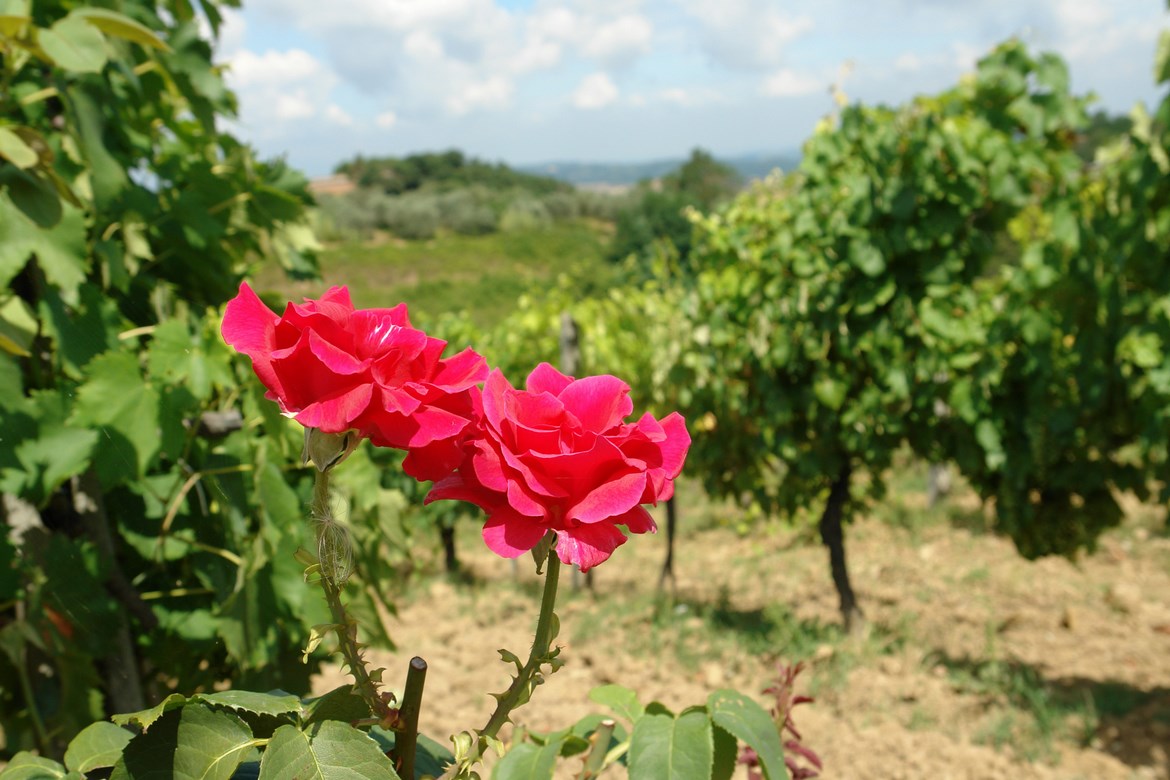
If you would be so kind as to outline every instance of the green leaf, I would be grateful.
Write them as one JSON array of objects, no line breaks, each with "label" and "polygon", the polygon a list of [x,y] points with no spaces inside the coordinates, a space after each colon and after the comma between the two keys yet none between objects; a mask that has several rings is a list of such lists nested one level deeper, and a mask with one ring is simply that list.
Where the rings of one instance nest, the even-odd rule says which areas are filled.
[{"label": "green leaf", "polygon": [[111,776],[111,780],[146,780],[157,777],[177,778],[181,780],[229,780],[247,753],[255,748],[255,741],[249,727],[236,715],[197,704],[190,704],[167,713],[148,731],[134,737],[126,747]]},{"label": "green leaf", "polygon": [[399,780],[393,764],[371,737],[347,724],[330,720],[322,723],[309,734],[289,725],[283,726],[276,730],[263,755],[260,767],[259,780],[283,780],[290,777],[299,780],[359,780]]},{"label": "green leaf", "polygon": [[148,47],[164,51],[170,51],[170,47],[151,30],[138,22],[121,14],[101,8],[81,8],[73,11],[70,16],[81,18],[103,33]]},{"label": "green leaf", "polygon": [[230,780],[245,753],[254,746],[251,730],[240,718],[233,714],[189,704],[183,708],[174,757],[174,773],[176,777],[188,777],[203,780]]},{"label": "green leaf", "polygon": [[14,205],[8,193],[0,192],[0,283],[6,285],[24,268],[31,256],[35,254],[50,283],[59,286],[67,299],[75,299],[77,287],[84,281],[89,264],[85,247],[85,225],[83,212],[71,207],[65,207],[61,217],[52,229],[46,230],[36,224]]},{"label": "green leaf", "polygon": [[89,466],[98,438],[97,432],[70,424],[65,418],[69,412],[68,399],[54,391],[36,391],[30,395],[30,406],[26,408],[36,415],[37,424],[35,436],[22,439],[14,448],[16,456],[28,471],[32,490],[26,497],[38,503],[44,500],[66,480],[82,472]]},{"label": "green leaf", "polygon": [[850,262],[867,276],[876,277],[886,270],[886,262],[881,251],[870,242],[859,240],[855,240],[850,243],[849,256]]},{"label": "green leaf", "polygon": [[0,126],[0,156],[8,160],[18,168],[25,169],[35,166],[39,161],[39,155],[16,133],[4,126]]},{"label": "green leaf", "polygon": [[80,426],[97,428],[101,430],[95,462],[103,485],[111,486],[125,479],[132,479],[142,475],[159,448],[158,393],[143,380],[136,356],[128,351],[105,353],[93,359],[87,367],[88,380],[78,389],[74,415],[71,422]]},{"label": "green leaf", "polygon": [[[20,297],[14,295],[0,305],[0,350],[10,355],[27,358],[35,336],[40,328],[28,304]],[[10,400],[18,396],[9,396]]]},{"label": "green leaf", "polygon": [[347,722],[367,718],[371,715],[369,707],[361,697],[353,692],[353,685],[343,685],[322,696],[305,701],[304,708],[306,725],[329,720],[335,720]]},{"label": "green leaf", "polygon": [[1161,84],[1170,81],[1170,30],[1164,30],[1160,33],[1154,60],[1154,67],[1155,83]]},{"label": "green leaf", "polygon": [[840,409],[844,403],[848,389],[848,385],[841,381],[828,377],[821,377],[814,382],[813,391],[818,402],[835,411]]},{"label": "green leaf", "polygon": [[82,151],[89,166],[95,204],[101,209],[113,206],[117,198],[131,183],[124,167],[109,149],[105,137],[107,119],[102,110],[102,104],[87,92],[80,88],[69,92],[66,103],[71,106],[79,130]]},{"label": "green leaf", "polygon": [[38,36],[38,43],[45,53],[59,66],[65,70],[84,73],[99,73],[107,61],[106,42],[101,33],[77,14],[71,14],[56,22],[50,29],[40,29]]},{"label": "green leaf", "polygon": [[35,172],[5,167],[0,169],[0,187],[6,191],[11,201],[19,211],[39,228],[50,229],[60,221],[63,215],[63,205],[55,187],[38,176]]},{"label": "green leaf", "polygon": [[975,426],[975,438],[983,449],[987,468],[992,471],[998,471],[1006,461],[1006,457],[998,428],[990,419],[980,419]]},{"label": "green leaf", "polygon": [[183,706],[187,700],[185,696],[177,693],[172,693],[156,705],[148,709],[132,713],[113,715],[111,719],[116,725],[125,726],[136,724],[145,732],[166,713]]},{"label": "green leaf", "polygon": [[296,696],[283,692],[262,693],[249,691],[230,690],[209,694],[196,694],[191,697],[191,701],[201,701],[206,703],[230,708],[239,711],[260,715],[280,716],[292,714],[299,715],[301,711],[300,699]]},{"label": "green leaf", "polygon": [[708,697],[708,707],[711,713],[711,720],[718,727],[723,729],[754,750],[760,758],[760,764],[767,780],[787,779],[788,775],[784,760],[782,743],[775,723],[772,718],[758,703],[739,692],[729,689],[722,689],[714,692]]},{"label": "green leaf", "polygon": [[129,731],[112,723],[99,721],[86,727],[70,742],[64,757],[65,766],[72,771],[84,774],[96,769],[113,767],[134,735]]},{"label": "green leaf", "polygon": [[704,780],[711,777],[713,764],[713,739],[711,722],[704,708],[691,708],[674,718],[664,715],[645,715],[636,722],[631,737],[629,752],[629,780]]},{"label": "green leaf", "polygon": [[589,700],[609,708],[618,715],[633,724],[642,716],[645,710],[639,700],[635,691],[616,684],[609,684],[593,688],[589,694]]},{"label": "green leaf", "polygon": [[551,780],[564,738],[563,734],[560,739],[551,739],[542,746],[527,742],[518,743],[496,764],[492,774],[493,780]]},{"label": "green leaf", "polygon": [[37,756],[31,753],[22,751],[14,756],[12,760],[0,773],[4,780],[53,780],[66,777],[66,769],[57,762]]},{"label": "green leaf", "polygon": [[713,759],[711,780],[730,780],[737,765],[738,757],[738,742],[735,737],[722,728],[715,726],[713,730]]}]

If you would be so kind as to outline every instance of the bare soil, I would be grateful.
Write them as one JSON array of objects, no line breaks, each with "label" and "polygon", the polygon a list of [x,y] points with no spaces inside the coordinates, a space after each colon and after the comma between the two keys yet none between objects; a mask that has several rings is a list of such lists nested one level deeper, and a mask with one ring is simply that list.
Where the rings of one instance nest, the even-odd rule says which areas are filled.
[{"label": "bare soil", "polygon": [[[592,687],[617,682],[676,709],[703,702],[710,691],[724,686],[758,694],[773,680],[777,663],[805,660],[810,668],[798,680],[798,689],[817,698],[794,713],[805,743],[824,758],[823,778],[1170,778],[1170,545],[1164,516],[1136,506],[1124,526],[1104,536],[1097,551],[1074,562],[1062,559],[1023,560],[1009,542],[982,530],[983,512],[969,495],[952,498],[946,506],[928,511],[921,493],[905,492],[889,507],[859,519],[846,530],[849,565],[869,627],[862,637],[842,634],[825,552],[808,531],[774,523],[736,532],[737,513],[683,497],[674,589],[658,590],[665,537],[634,537],[597,570],[593,590],[574,589],[566,572],[558,608],[565,665],[513,717],[531,731],[561,728],[600,708],[587,698]],[[514,565],[487,552],[469,523],[459,539],[466,575],[460,580],[433,575],[414,584],[390,627],[399,650],[375,654],[389,681],[402,680],[410,656],[419,654],[430,664],[420,729],[443,743],[452,732],[483,726],[494,703],[486,693],[505,689],[509,667],[498,660],[497,647],[526,656],[535,621],[540,586],[527,556]],[[319,693],[343,683],[341,671],[329,668],[314,686]]]}]

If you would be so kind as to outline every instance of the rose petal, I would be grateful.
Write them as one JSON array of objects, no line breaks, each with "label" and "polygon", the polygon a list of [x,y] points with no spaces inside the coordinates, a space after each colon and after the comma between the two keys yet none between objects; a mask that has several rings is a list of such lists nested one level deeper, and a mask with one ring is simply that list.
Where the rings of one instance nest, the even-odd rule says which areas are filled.
[{"label": "rose petal", "polygon": [[311,403],[297,412],[295,416],[298,422],[308,428],[317,428],[327,433],[340,433],[355,427],[355,422],[369,406],[372,392],[371,385],[358,385],[347,392]]},{"label": "rose petal", "polygon": [[494,553],[507,558],[514,558],[532,549],[544,537],[548,530],[544,525],[528,517],[515,513],[505,506],[492,513],[485,524],[482,532],[485,543]]},{"label": "rose petal", "polygon": [[608,479],[591,491],[568,511],[567,516],[570,520],[576,520],[583,523],[595,523],[627,512],[640,502],[647,482],[645,472],[635,472],[616,479]]},{"label": "rose petal", "polygon": [[526,389],[532,394],[548,393],[557,397],[573,380],[546,362],[542,362],[528,376],[526,382]]},{"label": "rose petal", "polygon": [[640,534],[648,532],[656,534],[657,526],[651,514],[642,506],[636,506],[622,515],[610,519],[613,524],[626,526],[631,533]]},{"label": "rose petal", "polygon": [[238,295],[227,303],[221,328],[221,332],[226,343],[252,359],[254,370],[266,388],[278,396],[283,394],[282,383],[272,368],[270,354],[275,345],[275,327],[280,318],[263,303],[247,283],[241,283]]},{"label": "rose petal", "polygon": [[626,541],[626,536],[613,525],[606,523],[579,526],[558,532],[556,550],[561,562],[576,565],[584,572],[608,559],[614,549]]},{"label": "rose petal", "polygon": [[460,390],[465,389],[476,383],[485,381],[489,373],[486,361],[483,357],[469,347],[453,356],[439,362],[436,374],[430,381],[435,385],[452,390]]},{"label": "rose petal", "polygon": [[588,377],[574,381],[561,392],[559,397],[566,409],[575,416],[586,430],[602,433],[621,423],[624,418],[632,412],[633,405],[629,395],[630,388],[626,383],[611,375],[601,375]]}]

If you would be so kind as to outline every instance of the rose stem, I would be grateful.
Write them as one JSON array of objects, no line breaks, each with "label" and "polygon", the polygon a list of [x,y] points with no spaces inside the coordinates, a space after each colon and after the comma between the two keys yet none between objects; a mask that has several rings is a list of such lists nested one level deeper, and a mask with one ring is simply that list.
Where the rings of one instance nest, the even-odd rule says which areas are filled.
[{"label": "rose stem", "polygon": [[516,706],[524,691],[542,662],[546,661],[552,637],[551,634],[561,562],[557,556],[554,544],[549,550],[546,577],[536,632],[528,660],[523,668],[503,695],[499,697],[497,706],[485,727],[480,732],[481,749],[484,744],[483,737],[495,738],[503,724],[508,721],[510,713]]},{"label": "rose stem", "polygon": [[394,752],[397,758],[399,775],[407,780],[413,780],[418,728],[418,719],[421,708],[421,702],[427,669],[427,663],[420,657],[414,656],[409,663],[403,698],[400,706]]},{"label": "rose stem", "polygon": [[594,734],[590,751],[584,763],[582,771],[578,780],[591,780],[599,775],[604,767],[604,763],[609,750],[610,741],[616,724],[613,719],[604,719],[598,726]]},{"label": "rose stem", "polygon": [[[377,685],[371,677],[361,654],[357,636],[357,623],[347,612],[342,600],[342,586],[337,583],[323,565],[320,571],[320,582],[330,609],[341,651],[353,677],[358,692],[369,708],[372,714],[381,721],[388,721],[391,714],[389,708],[379,695]],[[332,522],[329,500],[329,470],[317,472],[314,487],[312,510],[318,525],[317,531],[319,537],[327,522]]]}]

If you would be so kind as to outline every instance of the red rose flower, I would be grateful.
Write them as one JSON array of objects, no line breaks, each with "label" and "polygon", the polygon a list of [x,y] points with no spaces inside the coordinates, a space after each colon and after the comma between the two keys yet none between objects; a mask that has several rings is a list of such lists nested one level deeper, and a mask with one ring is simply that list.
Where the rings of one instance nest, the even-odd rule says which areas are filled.
[{"label": "red rose flower", "polygon": [[447,343],[411,327],[404,303],[389,309],[354,310],[346,287],[332,287],[318,300],[306,299],[301,305],[289,303],[280,317],[270,310],[245,282],[226,308],[221,332],[228,344],[252,359],[254,370],[282,411],[307,427],[334,434],[354,429],[377,445],[408,450],[403,470],[420,480],[436,480],[448,474],[462,458],[461,441],[473,427],[479,402],[476,384],[487,377],[486,361],[471,349],[440,360]]},{"label": "red rose flower", "polygon": [[674,412],[660,422],[648,413],[632,424],[622,421],[632,410],[628,385],[614,376],[604,375],[573,380],[544,362],[528,376],[526,392],[514,389],[498,369],[488,377],[483,393],[483,418],[477,438],[469,438],[464,446],[465,456],[457,471],[434,485],[425,501],[444,499],[464,500],[478,505],[489,515],[482,533],[489,548],[503,557],[515,557],[532,548],[551,530],[557,532],[557,553],[562,562],[575,564],[585,571],[606,560],[626,538],[618,526],[637,534],[657,530],[652,517],[641,505],[667,499],[673,494],[673,480],[680,473],[690,442],[682,416]]}]

